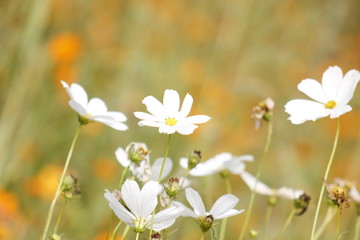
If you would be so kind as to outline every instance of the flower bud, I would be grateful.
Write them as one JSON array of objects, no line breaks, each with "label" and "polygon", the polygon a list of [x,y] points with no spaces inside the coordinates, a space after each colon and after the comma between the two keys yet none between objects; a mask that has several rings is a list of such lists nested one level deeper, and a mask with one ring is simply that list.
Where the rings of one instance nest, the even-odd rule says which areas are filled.
[{"label": "flower bud", "polygon": [[80,197],[80,193],[81,193],[78,179],[71,175],[67,175],[64,179],[61,187],[63,196],[67,199],[71,199]]},{"label": "flower bud", "polygon": [[201,160],[201,152],[196,150],[195,150],[189,155],[188,160],[188,169],[190,170],[194,168]]},{"label": "flower bud", "polygon": [[61,237],[59,235],[55,234],[53,234],[50,239],[53,240],[61,240]]},{"label": "flower bud", "polygon": [[251,116],[251,117],[254,120],[256,129],[257,129],[261,126],[261,122],[262,120],[266,122],[272,121],[271,120],[271,118],[273,113],[272,111],[275,105],[274,101],[270,98],[267,98],[252,109]]},{"label": "flower bud", "polygon": [[78,122],[79,120],[80,125],[88,125],[86,124],[93,122],[91,120],[83,116],[79,115],[78,118]]},{"label": "flower bud", "polygon": [[268,201],[267,199],[267,203],[270,205],[268,206],[272,206],[272,207],[277,205],[278,199],[276,196],[269,196]]},{"label": "flower bud", "polygon": [[254,230],[250,230],[249,234],[251,239],[256,239],[257,238],[259,234],[258,231]]},{"label": "flower bud", "polygon": [[169,197],[169,198],[173,198],[176,197],[181,189],[180,181],[179,178],[175,178],[173,177],[169,179],[168,185],[165,189],[166,193]]},{"label": "flower bud", "polygon": [[309,205],[311,198],[310,196],[304,193],[300,196],[300,197],[294,200],[294,205],[295,209],[300,210],[295,214],[298,216],[299,216],[305,213]]},{"label": "flower bud", "polygon": [[154,233],[151,235],[151,240],[161,240],[161,234],[158,232]]},{"label": "flower bud", "polygon": [[147,159],[149,151],[148,150],[146,144],[143,143],[131,142],[126,148],[125,152],[126,151],[131,162],[138,164],[142,161],[146,159]]},{"label": "flower bud", "polygon": [[200,228],[202,232],[206,232],[211,228],[214,221],[214,219],[212,215],[208,215],[206,216],[200,216],[198,219],[200,226]]}]

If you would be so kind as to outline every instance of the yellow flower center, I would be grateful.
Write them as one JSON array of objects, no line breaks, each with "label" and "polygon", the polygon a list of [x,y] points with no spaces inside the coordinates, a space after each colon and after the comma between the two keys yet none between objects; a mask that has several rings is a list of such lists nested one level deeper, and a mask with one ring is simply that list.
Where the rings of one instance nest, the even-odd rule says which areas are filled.
[{"label": "yellow flower center", "polygon": [[325,108],[332,109],[336,106],[336,102],[334,100],[330,100],[332,101],[329,101],[325,104]]},{"label": "yellow flower center", "polygon": [[166,124],[170,126],[174,126],[177,122],[178,121],[174,118],[167,118],[165,121]]}]

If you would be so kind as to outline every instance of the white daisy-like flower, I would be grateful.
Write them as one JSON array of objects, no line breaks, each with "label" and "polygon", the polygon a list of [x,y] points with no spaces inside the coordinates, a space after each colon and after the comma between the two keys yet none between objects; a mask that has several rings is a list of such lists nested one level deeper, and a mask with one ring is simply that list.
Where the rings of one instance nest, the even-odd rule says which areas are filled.
[{"label": "white daisy-like flower", "polygon": [[260,181],[256,181],[256,177],[247,172],[244,172],[240,174],[240,176],[251,190],[256,192],[257,193],[262,195],[271,196],[294,200],[299,198],[300,196],[304,194],[304,190],[297,190],[287,187],[281,187],[278,189],[273,189],[268,186],[264,183]]},{"label": "white daisy-like flower", "polygon": [[323,75],[321,84],[317,81],[313,79],[305,79],[298,85],[298,89],[314,100],[297,99],[289,101],[285,106],[285,111],[290,115],[289,120],[294,124],[300,124],[310,120],[314,121],[320,118],[328,116],[331,118],[337,118],[347,112],[351,111],[352,109],[348,103],[351,99],[358,83],[360,79],[360,73],[356,70],[350,70],[344,77],[342,70],[337,66],[327,68]]},{"label": "white daisy-like flower", "polygon": [[118,218],[130,226],[136,232],[140,233],[151,228],[156,231],[160,231],[169,227],[175,222],[176,218],[180,215],[183,210],[180,206],[172,206],[159,212],[153,216],[152,213],[156,207],[158,202],[157,197],[163,189],[159,183],[155,181],[148,181],[140,191],[140,189],[136,181],[132,180],[128,180],[122,185],[121,192],[121,196],[125,206],[121,204],[117,198],[106,189],[104,195],[108,202],[110,207],[114,212]]},{"label": "white daisy-like flower", "polygon": [[72,83],[70,87],[65,81],[61,81],[62,85],[66,90],[70,98],[69,104],[72,109],[77,112],[80,116],[88,121],[95,121],[100,122],[113,128],[117,130],[123,131],[128,129],[127,125],[123,123],[128,119],[123,113],[119,112],[112,111],[108,111],[107,107],[103,100],[97,98],[93,98],[88,101],[88,97],[86,92],[82,86],[76,83]]},{"label": "white daisy-like flower", "polygon": [[[143,160],[137,163],[130,160],[127,152],[123,148],[119,147],[115,152],[116,157],[119,163],[124,167],[129,167],[129,169],[135,177],[144,183],[150,180],[156,181],[159,176],[163,158],[158,158],[154,161],[153,165],[150,165],[150,160],[148,156]],[[170,173],[173,167],[173,163],[171,159],[167,157],[164,167],[162,175],[161,180],[167,177]]]},{"label": "white daisy-like flower", "polygon": [[227,218],[241,213],[245,210],[239,210],[233,209],[239,200],[237,197],[231,194],[226,194],[220,197],[214,204],[208,213],[205,208],[204,204],[198,192],[191,188],[186,188],[185,192],[187,200],[194,210],[191,210],[183,205],[183,204],[174,200],[173,205],[183,208],[181,215],[185,217],[189,216],[197,219],[200,225],[201,230],[204,232],[208,231],[211,227],[214,221],[213,220]]},{"label": "white daisy-like flower", "polygon": [[[234,156],[230,153],[224,152],[217,155],[207,161],[198,163],[192,170],[188,173],[193,176],[205,176],[210,175],[221,172],[227,170],[233,174],[238,174],[242,173],[245,169],[245,162],[251,162],[255,159],[252,155],[248,155]],[[186,169],[188,168],[188,158],[180,158],[180,166]]]},{"label": "white daisy-like flower", "polygon": [[158,127],[160,133],[171,134],[177,132],[183,135],[188,135],[194,132],[194,130],[198,127],[197,124],[201,124],[206,122],[210,120],[211,118],[205,115],[188,116],[192,107],[193,99],[191,95],[187,94],[180,109],[180,98],[178,92],[174,90],[166,89],[164,94],[162,103],[152,96],[148,96],[143,99],[142,103],[146,105],[147,109],[150,114],[142,112],[134,112],[134,115],[141,120],[137,125],[142,126]]},{"label": "white daisy-like flower", "polygon": [[334,182],[340,186],[341,187],[348,189],[348,194],[353,200],[355,202],[358,204],[360,204],[360,194],[358,190],[357,189],[356,184],[357,183],[346,180],[338,178],[336,178]]}]

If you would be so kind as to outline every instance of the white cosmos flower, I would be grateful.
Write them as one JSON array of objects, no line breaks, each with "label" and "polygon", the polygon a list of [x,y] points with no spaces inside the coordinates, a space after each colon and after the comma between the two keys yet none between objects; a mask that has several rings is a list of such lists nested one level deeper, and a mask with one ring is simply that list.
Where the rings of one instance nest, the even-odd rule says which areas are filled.
[{"label": "white cosmos flower", "polygon": [[128,129],[127,125],[123,123],[127,120],[126,116],[122,112],[108,111],[108,110],[104,101],[98,98],[93,98],[88,101],[88,97],[86,92],[82,86],[78,84],[74,83],[69,86],[65,81],[61,81],[62,85],[66,90],[70,98],[69,104],[71,108],[77,112],[80,116],[88,120],[100,122],[109,126],[117,130],[123,131]]},{"label": "white cosmos flower", "polygon": [[273,189],[268,186],[264,183],[260,181],[256,181],[256,177],[247,172],[244,172],[240,174],[240,176],[251,190],[256,192],[256,193],[268,196],[273,196],[287,199],[291,199],[294,200],[299,198],[305,192],[302,190],[297,190],[287,187],[281,187],[278,189]]},{"label": "white cosmos flower", "polygon": [[[233,174],[239,174],[245,170],[245,166],[244,162],[252,162],[255,158],[251,155],[234,156],[230,153],[225,152],[218,154],[205,162],[201,162],[194,167],[189,173],[193,176],[205,176],[210,175],[221,172],[225,170],[229,171]],[[188,158],[180,158],[180,166],[186,169],[188,168]]]},{"label": "white cosmos flower", "polygon": [[205,115],[197,115],[188,117],[192,106],[193,100],[192,96],[188,94],[186,95],[180,110],[180,98],[178,93],[174,90],[167,89],[164,94],[162,103],[152,96],[148,96],[143,99],[142,103],[146,105],[147,109],[150,114],[142,112],[134,112],[134,115],[141,120],[137,125],[142,126],[158,127],[160,133],[171,134],[177,132],[184,135],[188,135],[194,132],[194,131],[198,126],[195,124],[201,124],[206,122],[210,120],[211,118]]},{"label": "white cosmos flower", "polygon": [[285,106],[285,111],[290,115],[289,120],[294,124],[301,124],[309,120],[315,121],[316,120],[330,115],[330,118],[337,118],[347,112],[351,111],[352,109],[348,103],[351,99],[358,83],[360,79],[360,73],[356,70],[350,70],[344,77],[341,69],[337,66],[327,68],[323,75],[321,84],[317,81],[313,79],[305,79],[298,85],[298,89],[314,100],[297,99],[289,101]]},{"label": "white cosmos flower", "polygon": [[[147,157],[139,163],[135,163],[130,160],[128,156],[128,154],[123,148],[119,147],[115,152],[116,157],[118,161],[123,167],[128,167],[129,165],[129,170],[131,171],[134,176],[142,182],[146,182],[150,180],[154,180],[155,181],[157,180],[159,176],[163,158],[157,158],[153,164],[154,165],[150,165],[150,161],[149,157]],[[173,161],[169,158],[167,158],[164,167],[161,180],[165,178],[169,175],[171,171],[173,166]]]},{"label": "white cosmos flower", "polygon": [[[158,202],[157,197],[163,189],[159,183],[155,181],[148,181],[140,191],[140,189],[136,181],[132,180],[127,180],[123,185],[121,189],[121,195],[125,205],[124,207],[113,194],[106,190],[104,195],[108,202],[110,207],[114,212],[118,218],[130,226],[136,232],[142,232],[146,230],[146,228],[150,229],[152,224],[153,226],[153,230],[160,231],[169,227],[172,225],[183,210],[181,207],[175,206],[163,210],[152,216],[152,212],[156,207]],[[153,218],[153,225],[152,223]]]},{"label": "white cosmos flower", "polygon": [[182,207],[183,209],[181,216],[188,217],[186,216],[197,218],[199,222],[201,230],[204,232],[211,228],[213,221],[217,219],[221,219],[233,216],[241,213],[245,210],[239,210],[233,209],[239,200],[237,197],[231,194],[226,194],[222,196],[215,202],[210,211],[206,211],[204,204],[198,192],[191,188],[186,188],[185,192],[187,200],[194,210],[191,210],[183,205],[182,203],[175,201],[173,203],[174,206]]}]

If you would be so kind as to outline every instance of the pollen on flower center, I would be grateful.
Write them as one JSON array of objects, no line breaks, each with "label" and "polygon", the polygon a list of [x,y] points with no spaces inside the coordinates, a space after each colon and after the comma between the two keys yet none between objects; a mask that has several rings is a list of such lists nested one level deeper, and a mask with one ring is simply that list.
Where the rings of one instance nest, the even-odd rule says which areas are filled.
[{"label": "pollen on flower center", "polygon": [[170,126],[174,126],[177,122],[178,121],[174,118],[167,118],[165,121],[166,124]]},{"label": "pollen on flower center", "polygon": [[332,109],[336,106],[336,102],[334,100],[330,100],[332,101],[329,101],[325,104],[325,108]]}]

